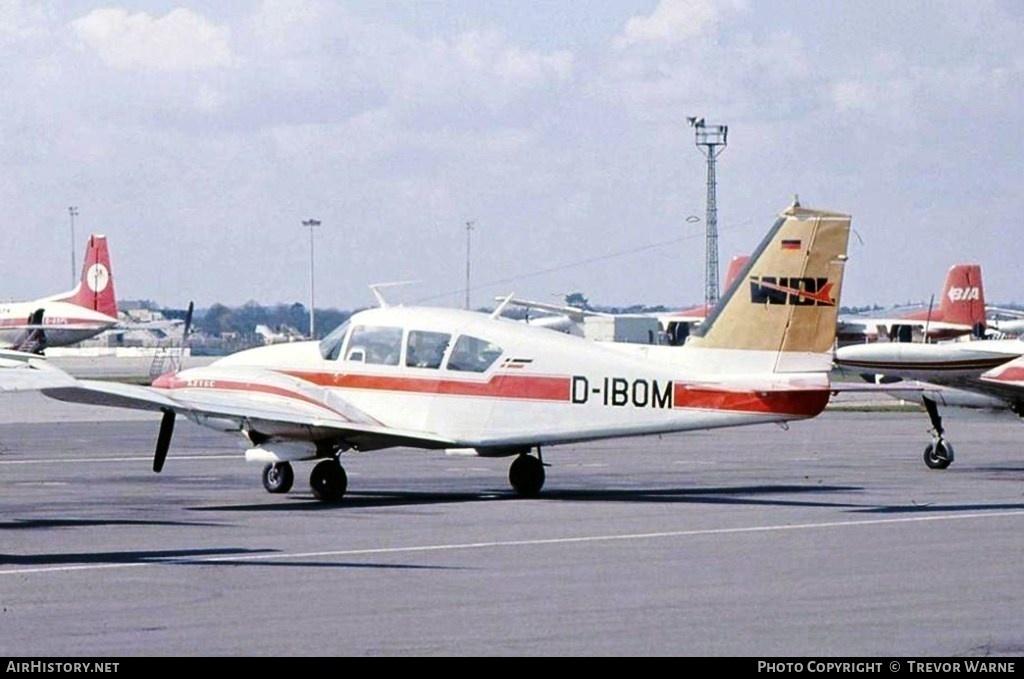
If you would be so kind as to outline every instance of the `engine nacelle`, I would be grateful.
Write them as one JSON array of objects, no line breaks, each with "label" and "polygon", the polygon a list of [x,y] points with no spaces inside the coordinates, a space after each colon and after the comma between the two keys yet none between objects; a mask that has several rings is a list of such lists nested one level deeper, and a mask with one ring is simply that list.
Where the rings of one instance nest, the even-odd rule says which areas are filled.
[{"label": "engine nacelle", "polygon": [[213,416],[202,414],[190,414],[189,417],[199,425],[213,429],[217,431],[228,433],[233,432],[238,432],[242,430],[242,423],[241,419],[235,418]]},{"label": "engine nacelle", "polygon": [[303,441],[285,441],[283,442],[268,442],[246,450],[245,455],[246,462],[264,464],[269,464],[316,459],[317,448],[313,442]]},{"label": "engine nacelle", "polygon": [[477,448],[451,448],[444,451],[446,455],[457,456],[486,457],[508,457],[523,454],[527,454],[532,449],[528,446],[507,446],[503,447]]}]

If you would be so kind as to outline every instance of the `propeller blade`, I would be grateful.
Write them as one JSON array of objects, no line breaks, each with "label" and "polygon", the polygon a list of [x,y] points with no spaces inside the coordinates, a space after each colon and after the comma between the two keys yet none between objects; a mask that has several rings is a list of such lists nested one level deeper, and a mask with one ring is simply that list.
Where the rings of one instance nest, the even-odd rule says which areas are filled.
[{"label": "propeller blade", "polygon": [[170,445],[173,433],[175,421],[175,411],[163,408],[163,416],[160,427],[154,456],[153,471],[159,473],[163,468]]},{"label": "propeller blade", "polygon": [[187,347],[189,338],[191,331],[194,308],[194,301],[190,301],[187,310],[185,318],[182,339],[182,345]]}]

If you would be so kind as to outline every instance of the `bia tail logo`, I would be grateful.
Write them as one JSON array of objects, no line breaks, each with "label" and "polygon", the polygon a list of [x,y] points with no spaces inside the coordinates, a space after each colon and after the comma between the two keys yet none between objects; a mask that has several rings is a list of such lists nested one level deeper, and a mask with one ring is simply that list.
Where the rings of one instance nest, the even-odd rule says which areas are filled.
[{"label": "bia tail logo", "polygon": [[833,283],[826,278],[755,276],[750,278],[751,303],[762,304],[808,306],[823,306],[834,307],[836,302],[832,294]]},{"label": "bia tail logo", "polygon": [[980,301],[980,291],[978,287],[950,287],[947,294],[947,295],[950,302],[972,301]]}]

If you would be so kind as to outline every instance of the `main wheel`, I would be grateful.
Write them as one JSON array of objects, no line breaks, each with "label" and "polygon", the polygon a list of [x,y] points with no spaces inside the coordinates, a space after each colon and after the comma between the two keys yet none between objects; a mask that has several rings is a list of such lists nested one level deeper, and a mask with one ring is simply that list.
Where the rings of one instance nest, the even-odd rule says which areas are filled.
[{"label": "main wheel", "polygon": [[265,465],[262,471],[262,483],[267,492],[272,493],[287,493],[292,487],[294,479],[294,474],[291,465],[287,462],[286,462]]},{"label": "main wheel", "polygon": [[537,497],[545,482],[545,472],[543,464],[539,459],[523,453],[515,459],[509,468],[509,481],[514,490],[522,497]]},{"label": "main wheel", "polygon": [[347,476],[345,470],[336,459],[328,459],[320,462],[315,465],[310,475],[310,486],[315,496],[325,502],[336,502],[341,500],[347,489]]},{"label": "main wheel", "polygon": [[939,439],[938,441],[930,443],[926,446],[923,455],[923,460],[928,468],[939,470],[945,469],[951,464],[953,457],[953,448],[949,442]]}]

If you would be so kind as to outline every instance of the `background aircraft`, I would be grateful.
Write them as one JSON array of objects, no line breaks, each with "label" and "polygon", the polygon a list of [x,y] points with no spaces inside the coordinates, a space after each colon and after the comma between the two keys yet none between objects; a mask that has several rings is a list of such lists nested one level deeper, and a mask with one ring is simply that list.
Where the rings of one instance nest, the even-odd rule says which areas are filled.
[{"label": "background aircraft", "polygon": [[264,464],[263,483],[269,492],[287,492],[293,483],[292,462],[316,460],[309,479],[315,496],[331,502],[343,497],[348,478],[338,459],[342,453],[405,446],[514,458],[508,474],[512,487],[524,497],[538,494],[546,479],[540,447],[563,443],[801,419],[817,416],[828,402],[836,319],[850,226],[850,216],[793,206],[785,210],[695,337],[683,347],[595,342],[500,318],[501,306],[491,315],[452,309],[387,307],[359,312],[322,341],[281,344],[244,351],[203,367],[163,375],[150,387],[87,381],[44,390],[45,395],[68,401],[151,410],[163,413],[154,458],[154,471],[162,470],[178,414],[202,425],[241,434],[252,444],[245,458]]},{"label": "background aircraft", "polygon": [[[530,318],[528,323],[581,336],[585,334],[582,327],[587,318],[600,317],[610,319],[621,319],[628,316],[649,318],[653,316],[657,320],[660,332],[664,339],[663,343],[674,345],[682,345],[706,317],[709,309],[703,305],[657,314],[615,314],[565,305],[560,305],[530,300],[512,299],[510,303],[521,307],[543,311],[555,315]],[[750,259],[749,255],[736,255],[730,260],[724,285],[728,289],[744,268]]]},{"label": "background aircraft", "polygon": [[871,376],[922,381],[905,385],[906,391],[899,390],[901,385],[889,384],[886,390],[896,397],[918,399],[924,404],[932,424],[932,441],[925,447],[924,460],[927,466],[934,469],[944,469],[952,463],[954,456],[953,446],[944,436],[945,432],[938,409],[938,405],[993,409],[1006,408],[1019,415],[1024,413],[1024,391],[1015,383],[1017,371],[1003,372],[1006,365],[1024,355],[1024,341],[1015,339],[927,343],[877,343],[844,346],[836,351],[835,362],[840,368]]},{"label": "background aircraft", "polygon": [[840,317],[837,332],[839,347],[849,344],[881,341],[904,342],[936,341],[973,333],[977,337],[983,336],[986,326],[986,311],[981,269],[978,264],[956,264],[949,269],[937,308],[913,311],[886,318],[879,318],[844,315]]},{"label": "background aircraft", "polygon": [[94,336],[115,325],[119,319],[106,236],[93,234],[88,241],[79,283],[72,291],[37,300],[0,304],[0,347],[25,351],[31,353],[41,353],[45,348],[73,344]]}]

